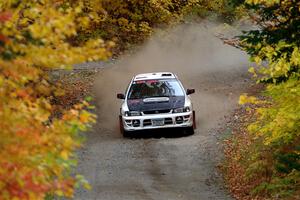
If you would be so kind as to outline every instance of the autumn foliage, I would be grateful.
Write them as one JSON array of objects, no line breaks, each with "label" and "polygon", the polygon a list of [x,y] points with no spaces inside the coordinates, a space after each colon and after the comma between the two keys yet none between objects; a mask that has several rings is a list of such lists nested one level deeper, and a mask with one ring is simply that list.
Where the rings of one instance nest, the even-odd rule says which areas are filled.
[{"label": "autumn foliage", "polygon": [[100,37],[107,40],[112,40],[116,42],[117,46],[115,50],[121,52],[131,47],[142,42],[154,33],[155,29],[159,29],[175,25],[183,21],[187,16],[199,16],[203,18],[212,13],[218,16],[222,16],[222,19],[230,18],[231,8],[227,1],[219,0],[138,0],[100,0],[96,1],[85,1],[85,10],[92,11],[93,15],[100,16],[100,21],[94,21],[88,30],[87,29],[80,31],[76,39],[80,41],[84,41],[88,38],[95,38]]},{"label": "autumn foliage", "polygon": [[53,117],[55,108],[52,100],[64,94],[62,87],[51,82],[48,76],[51,69],[58,68],[62,69],[67,68],[72,64],[92,60],[104,59],[110,56],[109,49],[111,45],[104,43],[101,39],[89,40],[77,45],[72,44],[69,39],[76,36],[77,32],[90,26],[91,17],[88,13],[83,11],[84,6],[80,1],[69,3],[65,1],[50,0],[38,1],[13,1],[0,1],[0,138],[0,199],[6,200],[11,199],[44,199],[47,193],[62,196],[72,196],[75,183],[85,183],[81,176],[74,177],[70,175],[71,167],[77,164],[73,152],[81,145],[81,138],[78,131],[86,130],[89,123],[94,121],[94,116],[83,109],[89,104],[84,101],[68,110],[60,110],[61,115],[59,118]]},{"label": "autumn foliage", "polygon": [[[242,2],[244,7],[247,8],[253,20],[259,27],[259,29],[246,32],[240,37],[243,48],[257,65],[249,70],[256,77],[257,81],[266,85],[266,88],[262,96],[264,100],[259,100],[254,97],[249,97],[243,94],[240,99],[240,104],[245,104],[247,108],[254,120],[245,122],[247,126],[233,136],[232,140],[228,143],[226,151],[229,162],[228,174],[227,178],[233,192],[241,199],[249,199],[253,198],[264,199],[299,199],[300,185],[300,53],[299,46],[300,2],[297,0],[285,0],[281,1],[275,0],[247,0]],[[241,173],[232,174],[236,167]],[[241,183],[247,186],[242,189],[238,187]],[[236,175],[240,177],[240,182],[235,180]],[[241,189],[238,192],[235,188]]]}]

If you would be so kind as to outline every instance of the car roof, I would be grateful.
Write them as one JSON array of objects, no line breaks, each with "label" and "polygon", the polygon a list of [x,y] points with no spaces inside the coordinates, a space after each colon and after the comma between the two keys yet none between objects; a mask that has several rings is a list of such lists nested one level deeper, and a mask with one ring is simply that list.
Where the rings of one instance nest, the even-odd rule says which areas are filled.
[{"label": "car roof", "polygon": [[149,73],[139,74],[134,77],[134,81],[145,80],[162,79],[172,79],[177,78],[176,75],[170,72],[152,72],[154,73]]}]

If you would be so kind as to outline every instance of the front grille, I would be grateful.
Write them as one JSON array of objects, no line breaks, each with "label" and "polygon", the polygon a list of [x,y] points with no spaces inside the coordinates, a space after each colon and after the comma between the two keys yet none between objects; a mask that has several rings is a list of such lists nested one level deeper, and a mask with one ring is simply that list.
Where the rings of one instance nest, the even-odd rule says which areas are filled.
[{"label": "front grille", "polygon": [[165,121],[165,125],[169,125],[174,123],[173,122],[172,118],[165,118],[164,123]]},{"label": "front grille", "polygon": [[160,114],[165,113],[169,113],[172,111],[169,109],[165,109],[163,110],[158,110],[146,111],[142,112],[146,115],[149,114]]},{"label": "front grille", "polygon": [[149,119],[147,119],[143,121],[143,126],[151,126],[152,124],[151,120]]},{"label": "front grille", "polygon": [[[171,118],[164,118],[164,125],[172,125],[173,123],[173,119]],[[144,127],[149,126],[153,125],[152,124],[152,121],[150,119],[146,119],[144,120],[143,121],[143,125]]]}]

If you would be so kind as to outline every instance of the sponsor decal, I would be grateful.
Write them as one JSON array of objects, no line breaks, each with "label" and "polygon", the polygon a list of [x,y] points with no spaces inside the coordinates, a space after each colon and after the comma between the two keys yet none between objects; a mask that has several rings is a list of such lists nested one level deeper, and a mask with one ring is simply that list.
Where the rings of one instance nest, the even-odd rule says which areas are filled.
[{"label": "sponsor decal", "polygon": [[142,83],[150,84],[157,83],[160,81],[156,80],[141,80],[139,81],[135,81],[134,84],[144,84]]}]

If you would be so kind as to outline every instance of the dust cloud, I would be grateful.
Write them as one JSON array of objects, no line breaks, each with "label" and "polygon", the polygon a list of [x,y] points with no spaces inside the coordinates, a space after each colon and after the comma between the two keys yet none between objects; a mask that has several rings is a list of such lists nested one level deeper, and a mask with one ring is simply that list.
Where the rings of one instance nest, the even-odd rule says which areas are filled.
[{"label": "dust cloud", "polygon": [[233,47],[223,44],[223,42],[215,36],[217,26],[210,24],[185,24],[169,30],[158,33],[153,37],[133,55],[128,55],[119,59],[117,63],[102,70],[96,81],[95,87],[96,99],[98,111],[98,125],[109,130],[117,130],[118,124],[118,117],[121,101],[116,98],[116,93],[124,93],[129,82],[133,76],[140,73],[169,71],[177,74],[179,78],[187,88],[195,88],[197,92],[193,97],[196,102],[195,109],[200,109],[200,112],[204,113],[205,106],[197,105],[197,99],[204,98],[207,103],[215,102],[209,96],[203,97],[203,93],[218,92],[213,90],[214,87],[222,88],[222,84],[226,84],[229,77],[233,82],[243,76],[248,65],[247,56],[239,50]]}]

